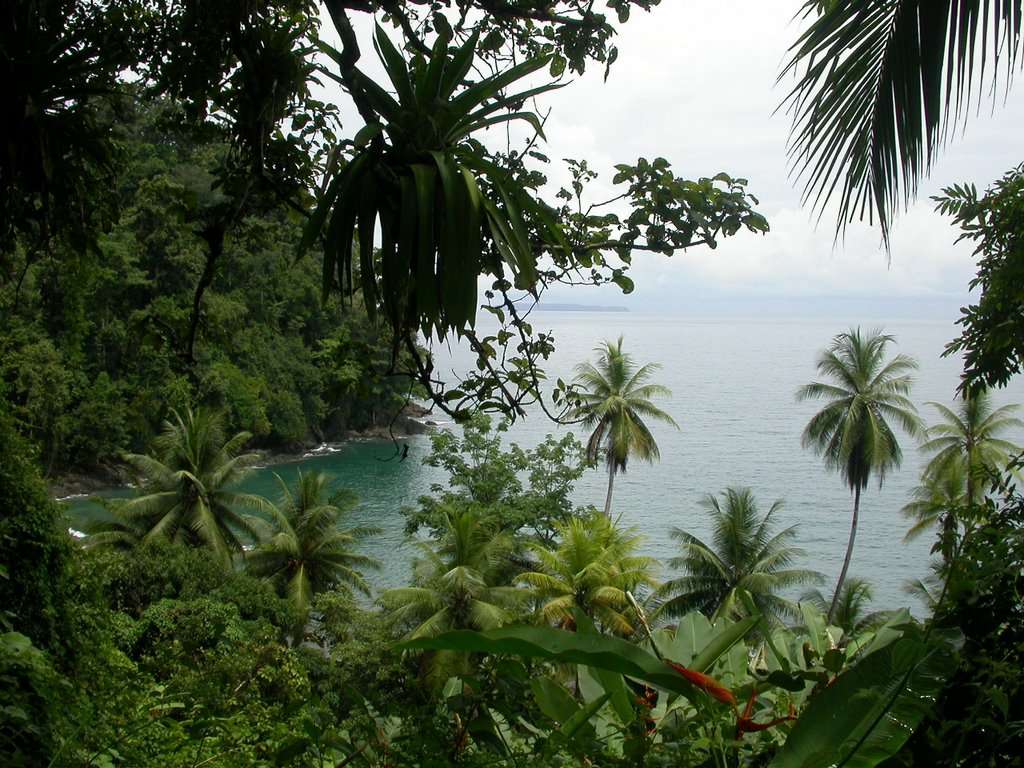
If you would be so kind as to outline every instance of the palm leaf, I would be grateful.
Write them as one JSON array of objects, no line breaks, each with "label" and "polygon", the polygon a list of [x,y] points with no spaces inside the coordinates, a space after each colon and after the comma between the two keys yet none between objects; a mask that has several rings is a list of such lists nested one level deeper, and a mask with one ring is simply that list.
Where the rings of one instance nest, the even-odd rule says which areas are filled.
[{"label": "palm leaf", "polygon": [[793,117],[790,151],[791,163],[803,185],[803,199],[820,211],[835,199],[839,233],[855,218],[878,218],[886,244],[895,212],[910,199],[953,127],[968,115],[972,95],[997,84],[1001,73],[1009,80],[1019,60],[1022,0],[928,2],[920,0],[844,0],[829,3],[807,0],[804,17],[817,16],[790,50],[791,57],[780,77],[796,73],[798,81],[783,103]]}]

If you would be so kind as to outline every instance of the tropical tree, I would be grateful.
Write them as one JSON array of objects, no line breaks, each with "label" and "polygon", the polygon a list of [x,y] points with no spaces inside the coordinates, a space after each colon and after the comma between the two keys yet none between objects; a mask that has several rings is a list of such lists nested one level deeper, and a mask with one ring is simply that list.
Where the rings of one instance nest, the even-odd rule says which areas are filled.
[{"label": "tropical tree", "polygon": [[856,218],[878,219],[887,243],[894,213],[908,202],[951,132],[971,111],[972,102],[990,91],[994,98],[1001,75],[1008,83],[1021,57],[1020,34],[1024,4],[1019,0],[943,2],[852,0],[825,3],[818,0],[806,0],[803,15],[815,19],[791,48],[791,57],[782,74],[797,74],[797,81],[785,100],[793,119],[790,154],[804,186],[804,200],[822,210],[833,198],[837,203],[839,228]]},{"label": "tropical tree", "polygon": [[633,634],[636,619],[628,594],[656,586],[654,571],[658,564],[656,559],[635,554],[644,541],[633,529],[621,529],[611,524],[607,517],[595,511],[588,516],[571,519],[559,526],[558,547],[552,550],[535,543],[531,548],[538,561],[535,569],[518,577],[518,582],[528,587],[533,598],[539,602],[538,612],[544,620],[563,626],[573,622],[573,610],[579,610],[596,621],[607,631],[621,635]]},{"label": "tropical tree", "polygon": [[[432,637],[447,631],[459,629],[489,630],[513,621],[524,596],[522,591],[510,585],[511,566],[507,558],[513,544],[508,534],[496,533],[476,512],[469,510],[448,518],[446,528],[438,541],[417,543],[421,553],[413,564],[413,586],[388,590],[377,598],[394,626],[404,629],[404,639]],[[419,676],[432,686],[442,683],[450,676],[468,669],[469,657],[453,652],[437,652],[423,655]]]},{"label": "tropical tree", "polygon": [[904,537],[905,541],[913,540],[926,531],[933,531],[941,521],[944,531],[955,529],[959,511],[967,506],[967,471],[965,463],[951,462],[939,473],[925,472],[919,485],[913,490],[911,499],[900,511],[914,522]]},{"label": "tropical tree", "polygon": [[788,567],[805,552],[791,544],[796,534],[796,525],[775,533],[772,518],[782,505],[781,501],[774,502],[765,515],[761,517],[753,492],[748,488],[728,488],[719,495],[706,494],[699,503],[712,519],[712,539],[710,544],[677,527],[671,528],[670,537],[677,542],[681,555],[668,561],[670,567],[684,572],[683,576],[665,582],[655,594],[655,600],[662,600],[657,613],[676,619],[696,609],[714,620],[722,616],[735,620],[749,614],[740,596],[741,592],[748,592],[762,614],[777,623],[800,616],[798,606],[778,594],[788,588],[821,580],[822,575],[812,570],[794,569]]},{"label": "tropical tree", "polygon": [[337,588],[349,593],[353,588],[367,595],[371,593],[360,569],[381,567],[378,561],[352,551],[363,539],[379,533],[381,529],[365,526],[343,529],[342,522],[345,514],[354,507],[358,499],[350,489],[331,490],[331,477],[323,472],[307,473],[299,471],[294,494],[281,477],[276,475],[280,488],[279,501],[267,510],[269,521],[254,521],[256,528],[265,529],[263,545],[247,556],[247,569],[254,574],[273,580],[283,594],[304,617],[308,616],[311,602],[316,593]]},{"label": "tropical tree", "polygon": [[154,442],[154,455],[127,454],[125,458],[134,477],[136,490],[132,498],[107,501],[109,518],[99,517],[88,526],[91,545],[131,546],[142,541],[162,537],[191,546],[208,546],[225,565],[230,564],[233,556],[242,552],[244,542],[258,540],[258,532],[242,510],[268,510],[271,505],[262,497],[232,490],[237,483],[250,475],[259,454],[240,452],[251,435],[242,431],[226,440],[223,412],[208,409],[188,410],[182,415],[175,410]]},{"label": "tropical tree", "polygon": [[910,373],[918,367],[913,358],[900,354],[887,361],[885,351],[894,338],[877,330],[864,336],[858,328],[837,335],[830,346],[819,355],[817,371],[829,381],[808,383],[797,391],[796,400],[826,400],[825,406],[811,418],[803,433],[802,443],[805,448],[813,448],[822,456],[827,469],[836,470],[855,496],[848,545],[828,616],[830,622],[834,619],[853,552],[859,518],[861,494],[872,475],[877,476],[880,487],[888,472],[901,464],[902,452],[890,420],[914,437],[920,435],[922,427],[914,405],[907,397],[911,382]]},{"label": "tropical tree", "polygon": [[925,470],[925,474],[936,477],[947,472],[952,465],[959,465],[962,469],[961,475],[966,481],[966,503],[976,503],[979,499],[979,483],[983,482],[986,475],[995,476],[1003,471],[1010,462],[1011,456],[1021,452],[1021,447],[999,436],[1011,428],[1024,429],[1024,421],[1012,414],[1020,410],[1017,404],[993,408],[992,397],[986,390],[964,390],[958,399],[956,410],[934,402],[927,403],[937,410],[943,420],[926,429],[927,440],[922,446],[922,452],[933,455]]},{"label": "tropical tree", "polygon": [[[845,582],[836,612],[831,623],[844,630],[844,642],[855,637],[865,631],[881,626],[892,616],[892,611],[869,611],[873,597],[871,584],[868,580],[851,575]],[[801,602],[810,603],[814,608],[823,613],[830,609],[831,600],[823,595],[820,590],[814,589],[802,594]]]},{"label": "tropical tree", "polygon": [[652,398],[672,394],[665,386],[648,383],[651,376],[660,366],[650,363],[638,368],[629,354],[622,350],[623,336],[614,344],[608,341],[593,350],[599,355],[597,363],[586,362],[577,366],[575,382],[577,403],[572,415],[593,429],[586,446],[588,460],[595,463],[603,455],[609,475],[604,514],[610,518],[614,480],[617,473],[626,471],[629,458],[634,457],[651,463],[660,457],[659,447],[643,418],[655,419],[679,428],[674,419],[651,402]]}]

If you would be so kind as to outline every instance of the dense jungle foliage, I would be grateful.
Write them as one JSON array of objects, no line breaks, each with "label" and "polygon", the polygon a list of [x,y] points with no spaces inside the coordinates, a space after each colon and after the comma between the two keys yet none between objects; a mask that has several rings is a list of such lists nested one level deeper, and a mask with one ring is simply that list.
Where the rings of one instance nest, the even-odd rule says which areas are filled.
[{"label": "dense jungle foliage", "polygon": [[389,424],[412,392],[408,379],[387,376],[391,348],[386,334],[371,325],[363,312],[344,311],[337,296],[321,303],[317,259],[295,259],[301,225],[283,204],[270,204],[236,221],[216,276],[204,293],[194,363],[186,359],[196,286],[205,269],[207,245],[202,231],[224,199],[216,178],[230,146],[187,125],[180,107],[165,99],[146,100],[141,92],[116,104],[118,121],[112,125],[118,166],[112,182],[119,219],[98,237],[94,248],[76,255],[70,244],[57,239],[44,248],[28,239],[20,241],[10,260],[12,279],[0,282],[0,311],[5,317],[0,342],[0,378],[12,413],[28,438],[38,445],[47,475],[71,469],[94,471],[115,462],[122,452],[145,452],[169,410],[200,402],[223,408],[230,428],[252,432],[255,446],[285,450],[307,441],[337,438],[344,431]]},{"label": "dense jungle foliage", "polygon": [[[1020,171],[980,197],[972,186],[950,188],[940,203],[978,248],[980,298],[961,318],[969,375],[946,429],[924,431],[907,396],[909,361],[887,361],[885,334],[839,333],[801,396],[825,401],[803,437],[855,495],[847,557],[834,592],[794,604],[782,590],[822,579],[792,565],[800,553],[746,488],[728,488],[705,499],[717,531],[710,544],[678,529],[678,576],[661,584],[636,532],[611,520],[614,480],[629,458],[654,460],[658,445],[642,417],[661,418],[647,395],[660,392],[613,342],[577,382],[540,387],[554,340],[528,323],[528,309],[549,284],[615,284],[628,293],[633,252],[672,253],[769,228],[744,180],[722,173],[687,181],[662,157],[617,163],[611,202],[588,191],[597,174],[584,159],[567,159],[568,187],[547,191],[542,122],[533,97],[555,93],[564,74],[615,65],[615,30],[659,0],[235,1],[14,0],[0,17],[0,614],[0,757],[11,766],[713,766],[1004,766],[1019,763],[1023,687],[1021,499],[1016,465],[996,435],[1013,417],[986,420],[981,384],[1000,384],[1020,369],[1019,321]],[[839,196],[840,226],[858,211],[888,222],[965,104],[976,49],[1017,62],[1022,3],[806,2],[810,28],[792,48],[795,164],[813,204]],[[451,475],[405,515],[419,547],[411,584],[375,595],[361,543],[373,530],[344,527],[352,499],[323,476],[302,476],[276,499],[242,498],[229,483],[254,462],[249,446],[283,447],[389,419],[412,392],[468,423],[462,434],[437,433],[430,461]],[[900,447],[887,418],[936,453],[907,515],[939,538],[931,617],[863,613],[866,584],[847,576],[862,489],[899,463]],[[43,480],[70,468],[96,470],[125,457],[138,478],[134,497],[107,504],[84,545],[73,542]],[[530,407],[595,427],[587,444],[552,438],[533,450],[507,447],[479,409],[519,418]],[[462,338],[477,355],[477,371],[461,382],[440,381],[419,342]],[[605,513],[571,505],[572,483],[602,459],[609,474]],[[313,93],[325,81],[352,104],[359,124],[341,127],[337,107]],[[520,145],[487,146],[483,131],[513,125],[528,132]],[[477,311],[492,313],[502,328],[488,337],[473,330]]]}]

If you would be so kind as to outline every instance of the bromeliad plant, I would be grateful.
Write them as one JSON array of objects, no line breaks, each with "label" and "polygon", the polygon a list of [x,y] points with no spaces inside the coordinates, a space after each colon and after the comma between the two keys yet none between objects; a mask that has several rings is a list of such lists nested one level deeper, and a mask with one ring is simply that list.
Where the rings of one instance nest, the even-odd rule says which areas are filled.
[{"label": "bromeliad plant", "polygon": [[[524,120],[542,137],[542,125],[536,114],[519,108],[526,100],[560,86],[553,82],[507,95],[504,90],[548,64],[550,57],[533,58],[498,74],[467,85],[474,61],[477,36],[450,50],[448,36],[440,35],[428,56],[415,56],[409,63],[378,26],[373,41],[394,91],[394,95],[346,62],[343,54],[325,45],[322,49],[338,63],[343,75],[330,75],[351,91],[359,91],[372,117],[356,137],[354,155],[332,177],[299,245],[304,252],[321,236],[324,244],[323,293],[338,285],[349,294],[360,288],[367,311],[374,317],[379,308],[399,340],[418,330],[437,339],[473,326],[478,305],[476,280],[482,274],[535,293],[538,276],[533,238],[566,246],[559,229],[524,188],[488,156],[473,135],[488,127]],[[353,240],[358,239],[358,264],[353,257]],[[379,261],[374,254],[376,237],[380,239]]]}]

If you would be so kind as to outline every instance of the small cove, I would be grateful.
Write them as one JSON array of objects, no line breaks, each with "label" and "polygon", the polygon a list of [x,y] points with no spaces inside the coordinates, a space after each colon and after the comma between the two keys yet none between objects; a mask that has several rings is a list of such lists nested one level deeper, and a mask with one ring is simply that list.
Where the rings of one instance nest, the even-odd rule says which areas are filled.
[{"label": "small cove", "polygon": [[[574,365],[590,356],[593,347],[605,339],[625,335],[625,346],[639,362],[659,362],[662,367],[655,379],[672,389],[673,397],[659,404],[679,422],[683,430],[655,429],[663,459],[654,465],[631,463],[626,474],[616,480],[615,509],[624,512],[622,521],[646,537],[645,553],[666,560],[675,554],[667,531],[674,525],[706,538],[710,531],[697,503],[702,496],[732,486],[751,486],[763,512],[777,499],[784,500],[776,521],[779,528],[798,525],[796,543],[807,552],[798,565],[826,573],[825,592],[835,580],[845,547],[853,498],[836,474],[826,472],[818,458],[800,448],[800,435],[816,404],[793,402],[795,388],[815,378],[814,361],[820,349],[852,323],[831,319],[779,318],[719,320],[594,313],[537,313],[533,318],[536,331],[553,330],[558,349],[548,368],[549,377],[572,378]],[[401,509],[447,478],[439,471],[421,464],[430,447],[425,435],[399,438],[411,448],[403,462],[392,441],[351,441],[262,469],[240,489],[274,498],[279,490],[275,474],[292,483],[298,470],[327,471],[360,496],[360,502],[347,518],[347,525],[375,525],[385,532],[367,542],[364,552],[385,564],[381,571],[367,575],[376,590],[407,585],[416,546],[404,536]],[[906,545],[902,539],[908,523],[899,512],[917,483],[924,460],[913,441],[903,437],[904,466],[864,492],[861,527],[850,573],[872,580],[876,607],[914,605],[903,591],[904,581],[927,576],[931,538],[926,536]],[[896,320],[860,323],[866,330],[883,324],[899,344],[892,350],[914,355],[921,365],[912,397],[926,419],[934,420],[934,411],[923,404],[929,400],[951,405],[959,371],[958,361],[939,357],[944,346],[956,333],[952,321]],[[533,413],[507,433],[504,441],[534,446],[547,434],[568,431]],[[590,471],[577,486],[573,499],[579,504],[602,504],[606,480],[604,471]],[[438,354],[438,369],[466,370],[470,362],[464,351]],[[1022,384],[997,393],[997,403],[1024,402]],[[82,513],[81,499],[69,505],[72,516]],[[1024,435],[1014,434],[1009,439],[1024,444]]]}]

